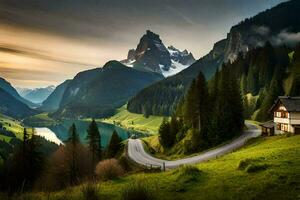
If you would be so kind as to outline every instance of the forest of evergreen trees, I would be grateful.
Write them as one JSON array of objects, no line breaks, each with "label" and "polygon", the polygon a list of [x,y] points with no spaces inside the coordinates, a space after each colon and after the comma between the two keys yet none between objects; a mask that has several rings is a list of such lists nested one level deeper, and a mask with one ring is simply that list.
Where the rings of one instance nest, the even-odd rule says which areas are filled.
[{"label": "forest of evergreen trees", "polygon": [[[43,152],[41,144],[38,139],[39,137],[34,134],[34,128],[32,134],[29,134],[27,129],[25,127],[23,134],[23,139],[20,145],[16,147],[15,152],[6,159],[2,165],[0,165],[0,190],[10,195],[16,192],[22,192],[34,189],[38,190],[49,191],[61,189],[70,186],[76,185],[88,180],[93,180],[97,177],[99,173],[106,173],[101,171],[95,171],[97,166],[101,165],[101,160],[114,158],[122,148],[121,139],[116,131],[113,132],[111,139],[107,148],[103,149],[101,146],[101,135],[94,119],[90,124],[87,131],[87,144],[82,144],[79,137],[75,124],[72,124],[69,130],[69,138],[64,144],[58,147],[49,155],[47,155]],[[122,168],[116,159],[113,165],[117,165],[118,169]],[[114,167],[116,166],[106,166],[106,168]],[[109,171],[109,175],[113,174]]]},{"label": "forest of evergreen trees", "polygon": [[216,72],[215,76],[207,83],[204,79],[203,75],[200,73],[197,79],[192,82],[185,96],[179,103],[170,121],[164,120],[159,130],[161,144],[165,147],[169,148],[184,139],[185,143],[186,152],[192,152],[209,148],[232,138],[242,131],[244,118],[251,118],[260,121],[266,121],[272,118],[272,114],[268,111],[278,97],[283,95],[296,96],[300,96],[300,44],[294,48],[289,48],[285,46],[277,47],[273,47],[268,41],[264,46],[251,50],[245,55],[241,53],[235,61],[224,64],[220,70]]},{"label": "forest of evergreen trees", "polygon": [[[268,111],[278,96],[283,95],[296,96],[300,95],[299,87],[300,81],[300,64],[299,59],[300,49],[299,45],[295,47],[280,46],[273,47],[269,41],[264,46],[253,49],[246,53],[247,54],[240,53],[235,61],[225,65],[230,69],[231,77],[236,79],[238,85],[243,99],[244,117],[248,119],[252,119],[260,121],[266,121],[272,117]],[[128,110],[135,112],[142,113],[146,116],[153,114],[158,115],[163,115],[167,116],[175,112],[178,104],[180,104],[180,100],[182,95],[187,93],[183,86],[180,87],[180,76],[177,81],[173,81],[162,85],[158,83],[150,87],[152,91],[145,90],[139,95],[128,102]],[[150,99],[156,96],[160,96],[157,101],[151,103],[146,99]],[[211,88],[213,84],[215,77],[208,81],[208,87]],[[172,90],[166,88],[160,88],[163,86],[167,87],[169,85]],[[171,85],[179,85],[175,90]],[[181,80],[183,85],[186,84],[185,80]],[[140,104],[139,101],[145,101],[146,103]],[[157,85],[157,90],[155,89]]]},{"label": "forest of evergreen trees", "polygon": [[184,98],[178,105],[176,110],[172,116],[170,122],[164,120],[161,125],[159,130],[160,138],[160,142],[164,147],[169,148],[184,139],[184,149],[185,153],[190,153],[207,149],[211,147],[219,144],[240,134],[243,128],[244,124],[242,100],[237,80],[228,65],[224,65],[221,70],[216,72],[214,80],[210,84],[213,86],[209,88],[203,74],[200,72],[197,79],[193,80]]}]

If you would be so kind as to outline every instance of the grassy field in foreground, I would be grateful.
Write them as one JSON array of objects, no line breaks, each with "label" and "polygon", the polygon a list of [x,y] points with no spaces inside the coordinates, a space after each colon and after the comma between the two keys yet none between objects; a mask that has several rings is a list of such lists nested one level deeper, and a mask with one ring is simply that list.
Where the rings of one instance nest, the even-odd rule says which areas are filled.
[{"label": "grassy field in foreground", "polygon": [[[98,184],[98,192],[101,199],[120,199],[124,188],[134,185],[136,182],[141,185],[145,184],[148,185],[147,190],[156,195],[157,199],[176,199],[180,200],[199,199],[261,199],[300,199],[300,135],[288,137],[286,136],[278,136],[252,139],[245,147],[240,150],[217,159],[206,162],[187,169],[183,168],[160,173],[143,173],[125,176],[119,179]],[[28,199],[84,199],[82,193],[82,186],[78,186],[48,195],[41,193],[28,194]]]},{"label": "grassy field in foreground", "polygon": [[147,118],[145,117],[141,114],[131,113],[126,109],[126,105],[125,105],[118,109],[115,115],[109,118],[103,119],[100,120],[100,121],[108,123],[117,125],[127,129],[131,129],[142,132],[150,134],[156,134],[158,133],[158,129],[163,119],[163,117],[159,116],[150,116]]}]

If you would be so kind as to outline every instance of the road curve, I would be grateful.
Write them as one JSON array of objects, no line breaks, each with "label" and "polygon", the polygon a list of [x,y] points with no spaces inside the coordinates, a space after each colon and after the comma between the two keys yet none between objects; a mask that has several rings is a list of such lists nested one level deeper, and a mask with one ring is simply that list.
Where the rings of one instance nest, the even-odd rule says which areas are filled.
[{"label": "road curve", "polygon": [[150,165],[159,167],[163,168],[164,163],[166,169],[176,168],[181,165],[199,163],[212,159],[231,152],[241,147],[245,144],[247,140],[261,135],[261,130],[254,125],[249,123],[245,123],[248,129],[244,131],[242,135],[231,142],[225,145],[196,156],[171,161],[159,159],[152,156],[145,152],[141,139],[129,139],[128,144],[128,154],[129,158],[139,164],[146,166],[150,166]]}]

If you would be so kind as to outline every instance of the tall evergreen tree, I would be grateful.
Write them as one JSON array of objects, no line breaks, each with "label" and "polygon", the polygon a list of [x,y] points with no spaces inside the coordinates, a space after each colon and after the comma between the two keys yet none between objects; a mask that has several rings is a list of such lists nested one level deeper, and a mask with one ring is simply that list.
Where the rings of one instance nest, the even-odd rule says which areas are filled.
[{"label": "tall evergreen tree", "polygon": [[78,173],[78,169],[77,150],[78,145],[79,147],[80,142],[76,127],[74,123],[73,123],[70,128],[69,131],[69,138],[67,141],[66,146],[68,153],[67,161],[69,170],[69,184],[72,185],[76,184],[78,181],[79,174]]},{"label": "tall evergreen tree", "polygon": [[92,166],[94,169],[95,164],[100,160],[101,160],[101,136],[98,128],[97,125],[96,121],[93,119],[88,128],[87,132],[87,136],[86,138],[88,142],[89,151],[90,151],[92,159]]},{"label": "tall evergreen tree", "polygon": [[160,124],[159,131],[159,139],[160,143],[163,147],[168,148],[172,146],[173,145],[171,141],[170,142],[171,133],[170,128],[170,124],[167,119],[168,118],[164,118],[161,125]]},{"label": "tall evergreen tree", "polygon": [[108,147],[107,152],[107,157],[110,158],[115,157],[118,152],[119,152],[121,148],[121,144],[122,140],[119,136],[117,132],[114,130],[111,137]]}]

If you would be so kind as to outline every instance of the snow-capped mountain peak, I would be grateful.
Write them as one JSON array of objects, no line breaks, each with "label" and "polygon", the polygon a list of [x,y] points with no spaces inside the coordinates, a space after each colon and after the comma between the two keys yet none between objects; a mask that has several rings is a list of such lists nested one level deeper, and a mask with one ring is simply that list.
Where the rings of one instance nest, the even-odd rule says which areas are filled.
[{"label": "snow-capped mountain peak", "polygon": [[170,76],[175,74],[179,72],[192,64],[195,60],[192,54],[185,50],[181,51],[173,46],[166,47],[158,35],[148,30],[143,36],[140,40],[139,44],[138,44],[136,49],[129,50],[127,58],[121,62],[129,67],[133,67],[137,69],[145,71],[149,71],[163,74],[165,76]]}]

